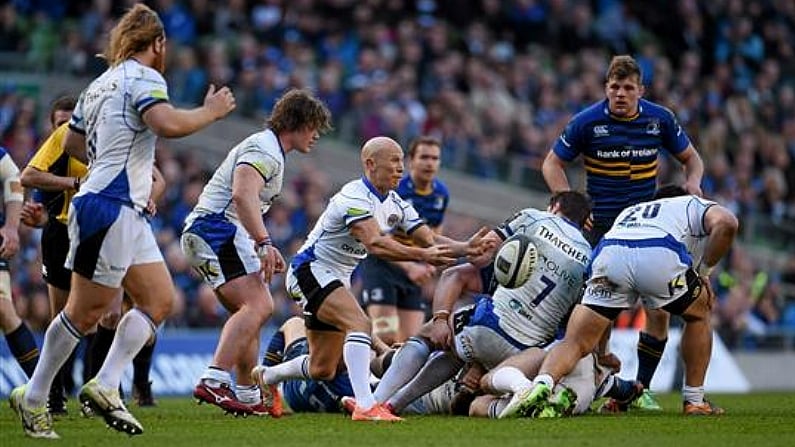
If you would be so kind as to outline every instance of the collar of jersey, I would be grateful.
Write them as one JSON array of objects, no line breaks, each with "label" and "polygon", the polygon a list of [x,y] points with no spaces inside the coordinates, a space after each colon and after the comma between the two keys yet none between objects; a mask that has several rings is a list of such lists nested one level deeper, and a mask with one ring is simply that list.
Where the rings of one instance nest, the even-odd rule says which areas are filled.
[{"label": "collar of jersey", "polygon": [[414,192],[416,194],[420,196],[427,196],[432,194],[434,190],[434,186],[435,180],[432,180],[431,183],[427,189],[420,189],[409,174],[405,178],[407,179],[409,186]]},{"label": "collar of jersey", "polygon": [[279,139],[275,132],[271,129],[267,129],[267,132],[271,134],[277,143],[280,149],[282,156],[285,157],[285,152],[280,140]]},{"label": "collar of jersey", "polygon": [[361,179],[364,184],[370,191],[372,193],[382,202],[384,202],[389,195],[388,191],[387,193],[382,195],[372,184],[366,177],[367,176],[362,176]]},{"label": "collar of jersey", "polygon": [[558,216],[561,217],[563,221],[572,226],[579,231],[581,231],[581,227],[567,217],[561,214],[561,215]]},{"label": "collar of jersey", "polygon": [[612,114],[609,109],[609,101],[605,99],[605,105],[603,110],[606,115],[610,118],[619,121],[632,121],[638,118],[642,112],[642,104],[639,99],[638,106],[638,111],[633,115],[629,117],[620,117]]}]

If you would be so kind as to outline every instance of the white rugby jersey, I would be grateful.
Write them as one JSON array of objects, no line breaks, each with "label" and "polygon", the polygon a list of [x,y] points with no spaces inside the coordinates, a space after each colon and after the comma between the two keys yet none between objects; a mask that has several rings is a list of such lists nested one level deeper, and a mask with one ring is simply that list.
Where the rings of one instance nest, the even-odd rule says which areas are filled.
[{"label": "white rugby jersey", "polygon": [[685,250],[692,258],[693,266],[698,265],[702,258],[708,235],[704,223],[704,216],[707,210],[717,203],[692,195],[688,195],[641,203],[625,209],[619,214],[610,230],[604,235],[604,239],[630,241],[634,241],[632,246],[655,245],[662,245],[669,246],[674,250]]},{"label": "white rugby jersey", "polygon": [[204,188],[195,207],[186,220],[186,229],[199,216],[214,214],[223,215],[228,221],[239,224],[236,208],[232,205],[232,192],[234,171],[239,165],[246,164],[257,170],[266,184],[259,194],[262,214],[266,213],[275,199],[280,193],[283,185],[285,156],[277,137],[273,131],[267,130],[250,135],[231,150]]},{"label": "white rugby jersey", "polygon": [[424,223],[413,206],[404,200],[395,191],[391,191],[382,196],[366,178],[363,177],[345,184],[340,191],[332,197],[326,209],[319,218],[304,244],[291,262],[293,269],[306,262],[318,260],[340,272],[347,279],[360,261],[366,257],[367,253],[364,245],[350,234],[349,228],[354,222],[373,217],[384,234],[392,234],[398,229],[408,234]]},{"label": "white rugby jersey", "polygon": [[565,218],[543,211],[530,208],[521,211],[496,230],[504,238],[520,232],[529,237],[537,247],[539,257],[533,273],[524,285],[515,289],[509,289],[499,286],[493,295],[494,312],[499,318],[499,325],[511,337],[528,346],[542,346],[554,340],[558,326],[574,304],[578,301],[591,255],[591,248],[578,227]]},{"label": "white rugby jersey", "polygon": [[91,83],[81,94],[69,124],[70,129],[85,135],[89,162],[89,173],[76,196],[95,194],[131,205],[140,210],[146,207],[151,191],[156,136],[143,121],[142,116],[147,109],[158,103],[168,101],[166,82],[159,72],[132,59],[128,59],[116,66],[110,68]]}]

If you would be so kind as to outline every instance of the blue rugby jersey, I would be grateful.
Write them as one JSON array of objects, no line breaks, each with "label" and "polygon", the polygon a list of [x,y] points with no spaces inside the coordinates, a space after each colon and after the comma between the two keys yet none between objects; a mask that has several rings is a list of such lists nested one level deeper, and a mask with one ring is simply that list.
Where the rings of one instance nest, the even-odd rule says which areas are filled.
[{"label": "blue rugby jersey", "polygon": [[445,184],[438,179],[434,179],[430,191],[418,191],[411,177],[407,175],[400,181],[396,191],[404,200],[412,204],[420,216],[429,226],[433,228],[441,225],[449,202],[449,193]]},{"label": "blue rugby jersey", "polygon": [[677,121],[672,111],[650,101],[640,99],[638,116],[622,119],[610,115],[606,99],[592,105],[572,118],[552,149],[557,156],[566,161],[572,161],[582,153],[587,176],[587,191],[593,201],[593,214],[596,222],[611,223],[624,208],[653,198],[656,187],[659,152],[666,151],[673,155],[679,154],[689,146],[690,140]]}]

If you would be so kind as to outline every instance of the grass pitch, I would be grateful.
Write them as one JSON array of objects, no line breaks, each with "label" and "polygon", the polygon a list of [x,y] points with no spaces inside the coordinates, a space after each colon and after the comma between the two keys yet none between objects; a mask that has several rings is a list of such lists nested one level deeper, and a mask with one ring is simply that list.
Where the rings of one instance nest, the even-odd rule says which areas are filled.
[{"label": "grass pitch", "polygon": [[159,399],[159,407],[141,409],[133,405],[131,409],[145,427],[144,435],[132,437],[110,430],[97,418],[91,420],[80,417],[74,399],[69,401],[69,416],[56,421],[56,431],[62,436],[60,441],[33,440],[25,437],[18,421],[5,401],[0,409],[0,447],[39,445],[49,443],[73,446],[114,446],[125,445],[178,447],[233,446],[281,447],[286,446],[316,447],[357,446],[377,447],[468,446],[643,446],[697,447],[702,446],[795,446],[795,393],[759,393],[746,395],[712,395],[712,399],[727,410],[727,414],[719,417],[685,418],[680,413],[679,394],[658,396],[666,410],[660,413],[634,411],[622,416],[592,415],[560,420],[489,420],[439,416],[414,416],[399,424],[354,422],[339,414],[296,414],[279,419],[261,418],[234,418],[209,405],[199,406],[187,398]]}]

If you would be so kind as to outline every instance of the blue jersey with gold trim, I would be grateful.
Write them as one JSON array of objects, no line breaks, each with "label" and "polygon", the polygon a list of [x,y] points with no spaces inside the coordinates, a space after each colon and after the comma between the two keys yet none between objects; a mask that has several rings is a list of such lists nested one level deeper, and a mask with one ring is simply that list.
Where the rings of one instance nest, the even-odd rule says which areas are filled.
[{"label": "blue jersey with gold trim", "polygon": [[410,176],[405,176],[399,183],[396,191],[400,197],[411,204],[428,225],[433,228],[442,224],[445,212],[449,203],[449,193],[445,184],[438,179],[433,180],[431,189],[428,191],[419,191]]},{"label": "blue jersey with gold trim", "polygon": [[587,177],[587,191],[594,202],[593,213],[596,222],[611,223],[624,208],[653,198],[656,187],[659,152],[665,151],[673,155],[679,154],[689,146],[690,140],[670,109],[643,99],[639,100],[639,113],[633,118],[621,119],[610,115],[606,99],[592,105],[572,118],[551,150],[564,161],[571,161],[582,153]]}]

